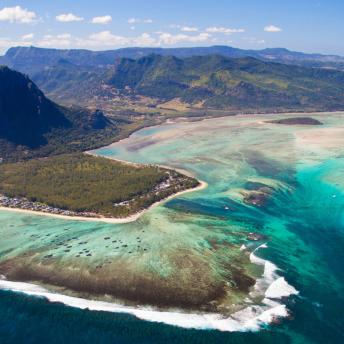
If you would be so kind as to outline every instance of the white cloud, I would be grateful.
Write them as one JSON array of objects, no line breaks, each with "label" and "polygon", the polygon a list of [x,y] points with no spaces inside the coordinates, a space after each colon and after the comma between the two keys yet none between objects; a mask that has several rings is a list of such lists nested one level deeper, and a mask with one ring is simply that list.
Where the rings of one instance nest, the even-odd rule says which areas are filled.
[{"label": "white cloud", "polygon": [[120,46],[152,46],[158,44],[157,40],[148,33],[144,33],[139,36],[135,37],[127,37],[115,35],[109,31],[103,31],[89,35],[86,40],[82,39],[78,39],[78,45],[80,46],[97,48],[95,47],[104,47],[109,46],[113,47]]},{"label": "white cloud", "polygon": [[[209,41],[212,36],[208,33],[201,33],[197,35],[178,34],[174,35],[166,32],[155,32],[154,34],[144,33],[138,36],[127,37],[114,34],[106,29],[105,31],[94,33],[85,38],[75,38],[72,45],[85,48],[98,49],[112,47],[112,48],[120,46],[150,46],[173,45],[184,43],[199,43]],[[52,42],[56,37],[48,39]]]},{"label": "white cloud", "polygon": [[0,21],[7,21],[11,23],[30,23],[34,22],[37,17],[35,12],[29,11],[26,9],[24,9],[19,6],[14,6],[16,7],[4,7],[4,8],[0,10]]},{"label": "white cloud", "polygon": [[158,32],[153,35],[148,33],[144,33],[138,36],[132,37],[127,37],[114,34],[107,30],[103,31],[89,35],[86,39],[77,38],[75,42],[77,46],[87,48],[95,48],[123,46],[150,46],[173,45],[183,43],[195,43],[208,41],[211,37],[211,34],[207,33],[201,33],[197,35],[178,34],[174,35],[169,33],[163,32]]},{"label": "white cloud", "polygon": [[92,18],[91,23],[96,24],[107,24],[111,22],[112,21],[112,17],[109,15],[105,15],[103,16],[99,16]]},{"label": "white cloud", "polygon": [[208,41],[211,37],[212,36],[208,33],[201,33],[197,35],[176,34],[175,35],[168,33],[161,33],[159,36],[159,44],[170,45],[174,45],[180,43],[195,43]]},{"label": "white cloud", "polygon": [[73,22],[82,21],[83,19],[84,18],[75,15],[71,13],[66,13],[68,14],[61,14],[56,16],[56,20],[60,22]]},{"label": "white cloud", "polygon": [[183,26],[181,29],[181,31],[186,32],[197,32],[198,30],[199,29],[195,27]]},{"label": "white cloud", "polygon": [[150,46],[157,45],[157,43],[156,39],[149,34],[148,33],[144,33],[139,36],[133,39],[132,40],[132,44],[138,46]]},{"label": "white cloud", "polygon": [[92,46],[112,46],[125,45],[129,42],[128,38],[121,36],[112,34],[110,31],[103,31],[96,33],[92,34],[87,38],[89,39],[83,42],[87,44],[88,44]]},{"label": "white cloud", "polygon": [[33,33],[29,33],[29,34],[22,35],[21,39],[22,38],[24,40],[30,40],[34,38],[34,34]]},{"label": "white cloud", "polygon": [[278,32],[282,31],[282,29],[274,25],[269,25],[264,27],[264,31],[269,32]]},{"label": "white cloud", "polygon": [[36,44],[41,47],[65,48],[68,48],[72,46],[73,40],[71,34],[67,33],[63,33],[65,34],[51,35],[45,35],[44,34],[43,39],[39,40]]},{"label": "white cloud", "polygon": [[206,32],[213,33],[233,34],[234,33],[242,33],[246,31],[243,29],[230,28],[222,27],[217,27],[213,26],[215,27],[208,27],[206,30]]},{"label": "white cloud", "polygon": [[129,18],[127,22],[131,25],[134,24],[140,23],[149,24],[153,23],[153,20],[149,18],[145,19],[140,19],[132,17],[133,18]]},{"label": "white cloud", "polygon": [[0,52],[2,52],[10,48],[10,47],[19,46],[29,46],[33,45],[33,42],[28,40],[13,40],[6,37],[0,37]]}]

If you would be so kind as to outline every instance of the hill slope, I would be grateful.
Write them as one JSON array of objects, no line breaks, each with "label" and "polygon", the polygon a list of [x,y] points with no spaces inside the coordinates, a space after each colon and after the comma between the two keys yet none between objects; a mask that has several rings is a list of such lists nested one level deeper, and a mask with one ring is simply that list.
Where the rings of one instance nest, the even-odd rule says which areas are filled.
[{"label": "hill slope", "polygon": [[113,66],[100,66],[102,67],[77,65],[65,59],[59,59],[55,65],[47,66],[43,69],[32,73],[31,78],[43,89],[46,94],[52,95],[54,100],[58,102],[68,102],[68,100],[90,98],[102,94],[106,94],[103,89],[104,80],[108,79],[113,71]]},{"label": "hill slope", "polygon": [[184,102],[191,104],[202,102],[203,107],[244,110],[250,109],[269,110],[335,110],[344,108],[344,72],[287,65],[262,61],[252,58],[244,58],[232,59],[217,55],[205,56],[198,56],[182,59],[170,56],[151,55],[137,60],[127,59],[122,59],[118,65],[109,83],[124,93],[156,97],[167,101],[178,97]]},{"label": "hill slope", "polygon": [[6,67],[0,67],[0,159],[9,160],[67,152],[93,147],[100,135],[106,137],[114,135],[116,131],[115,125],[111,122],[99,111],[92,112],[81,108],[65,108],[49,100],[27,76]]}]

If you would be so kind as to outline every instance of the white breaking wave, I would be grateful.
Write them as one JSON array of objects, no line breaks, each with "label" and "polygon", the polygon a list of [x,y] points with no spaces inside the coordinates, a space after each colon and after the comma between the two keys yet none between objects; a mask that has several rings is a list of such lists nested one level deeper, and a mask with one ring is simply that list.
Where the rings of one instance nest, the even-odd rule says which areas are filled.
[{"label": "white breaking wave", "polygon": [[264,270],[262,278],[258,279],[255,284],[253,290],[250,294],[251,297],[255,297],[259,296],[264,295],[264,299],[262,301],[263,304],[269,307],[270,310],[276,309],[285,314],[280,316],[285,317],[289,314],[285,305],[277,301],[278,300],[288,297],[292,295],[297,295],[298,291],[286,281],[284,277],[281,277],[277,274],[278,268],[276,265],[269,261],[256,256],[255,252],[262,248],[267,248],[267,244],[262,244],[253,251],[250,255],[250,261],[255,264],[259,265],[264,266]]},{"label": "white breaking wave", "polygon": [[298,294],[298,292],[294,287],[287,283],[287,282],[284,277],[280,277],[272,283],[268,288],[265,293],[265,297],[269,298],[278,299],[282,298],[283,297],[287,297],[293,294]]},{"label": "white breaking wave", "polygon": [[[286,282],[284,278],[275,276],[276,266],[270,262],[255,256],[254,253],[257,249],[267,246],[262,245],[253,252],[250,257],[252,262],[261,265],[265,266],[263,278],[265,285],[268,279],[275,278],[265,290],[265,297],[261,305],[251,305],[229,316],[224,316],[220,314],[208,313],[201,314],[193,313],[187,313],[176,311],[161,311],[150,308],[130,307],[108,302],[90,300],[53,293],[42,287],[34,284],[8,281],[2,277],[0,280],[0,289],[23,293],[28,295],[45,298],[52,302],[59,302],[72,307],[89,310],[131,314],[143,320],[168,324],[185,328],[204,329],[212,329],[231,332],[234,331],[258,331],[262,325],[271,323],[277,318],[288,317],[288,311],[285,305],[276,301],[276,299],[298,293],[295,289]],[[258,279],[255,288],[257,288]]]}]

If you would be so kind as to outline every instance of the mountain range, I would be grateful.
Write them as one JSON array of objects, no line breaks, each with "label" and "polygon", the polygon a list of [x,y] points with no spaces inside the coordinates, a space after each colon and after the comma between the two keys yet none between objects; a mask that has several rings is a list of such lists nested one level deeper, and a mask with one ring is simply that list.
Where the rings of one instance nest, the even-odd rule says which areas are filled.
[{"label": "mountain range", "polygon": [[105,51],[70,50],[47,49],[31,47],[10,48],[0,60],[9,66],[29,75],[32,80],[50,97],[59,103],[78,104],[96,107],[100,106],[113,109],[113,99],[126,99],[126,103],[130,106],[134,97],[141,96],[154,99],[153,104],[158,105],[171,100],[178,100],[191,107],[206,109],[224,109],[234,111],[256,112],[279,111],[319,111],[342,110],[344,106],[344,72],[337,69],[344,61],[344,57],[293,52],[283,49],[245,50],[221,46],[200,48],[176,48],[172,49],[152,48],[129,48]]},{"label": "mountain range", "polygon": [[14,47],[9,49],[4,56],[0,56],[0,64],[5,64],[15,69],[30,74],[36,70],[48,66],[55,65],[59,60],[64,59],[74,64],[79,65],[88,66],[113,65],[118,59],[125,58],[137,59],[149,55],[154,54],[164,56],[174,56],[180,58],[184,58],[196,56],[219,55],[232,58],[249,57],[253,57],[265,61],[270,61],[288,64],[294,64],[303,66],[339,69],[344,69],[344,57],[335,55],[311,54],[300,52],[291,51],[284,48],[270,48],[259,50],[247,50],[226,46],[213,46],[209,47],[173,48],[140,48],[138,47],[126,48],[104,51],[93,51],[81,49],[52,49],[32,47]]}]

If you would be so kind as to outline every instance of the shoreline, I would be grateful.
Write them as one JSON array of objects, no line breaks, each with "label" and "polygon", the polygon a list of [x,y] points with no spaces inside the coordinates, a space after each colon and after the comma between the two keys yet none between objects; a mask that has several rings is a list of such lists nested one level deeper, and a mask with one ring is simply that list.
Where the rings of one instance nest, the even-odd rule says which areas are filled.
[{"label": "shoreline", "polygon": [[[146,166],[153,166],[175,171],[188,177],[190,177],[196,179],[201,185],[202,183],[207,185],[207,183],[198,179],[190,172],[184,169],[177,168],[168,166],[166,165],[156,164],[152,163],[152,164],[141,163],[131,162],[126,160],[115,158],[108,156],[104,156],[96,153],[92,151],[85,151],[84,154],[90,155],[96,157],[106,158],[107,159],[125,164],[131,166],[135,167]],[[191,189],[190,188],[191,191],[196,189],[201,186],[200,185],[195,188]],[[179,191],[183,193],[184,191],[190,190],[188,189],[186,190],[182,191]],[[112,144],[116,144],[119,142],[116,142]],[[110,146],[105,146],[108,147]]]},{"label": "shoreline", "polygon": [[208,185],[206,182],[198,180],[199,184],[197,187],[180,191],[152,204],[147,208],[141,211],[127,217],[123,218],[118,218],[96,217],[76,216],[72,216],[56,214],[47,212],[24,209],[12,207],[8,207],[0,206],[0,211],[7,211],[27,214],[29,215],[42,216],[53,217],[61,219],[69,220],[84,221],[97,222],[101,222],[113,224],[118,224],[134,222],[148,211],[174,198],[182,195],[187,193],[199,191],[205,189]]}]

